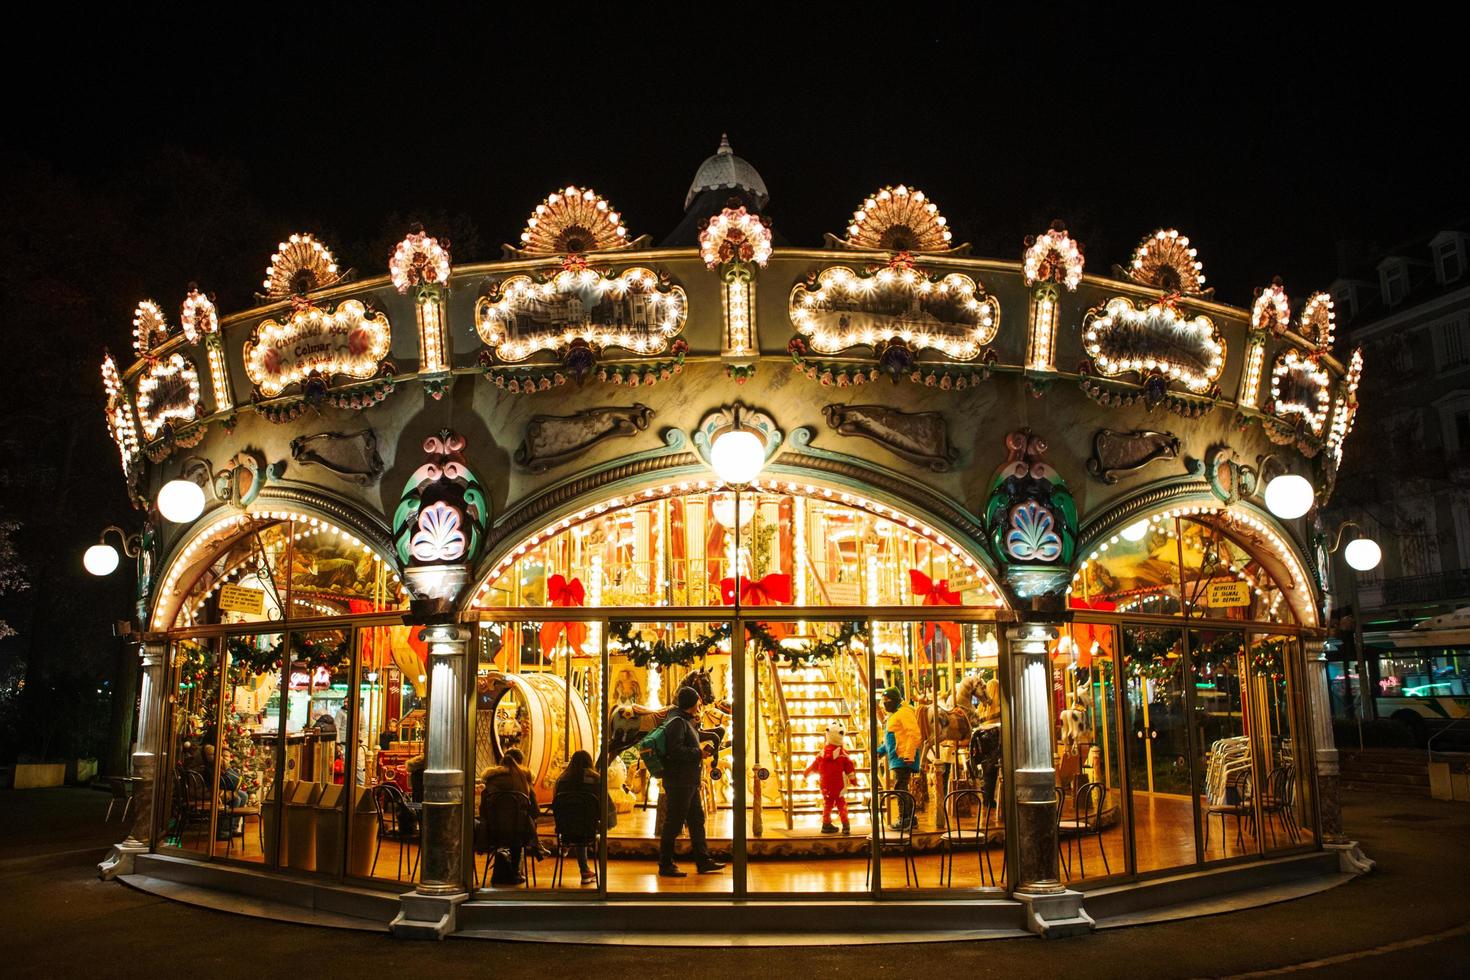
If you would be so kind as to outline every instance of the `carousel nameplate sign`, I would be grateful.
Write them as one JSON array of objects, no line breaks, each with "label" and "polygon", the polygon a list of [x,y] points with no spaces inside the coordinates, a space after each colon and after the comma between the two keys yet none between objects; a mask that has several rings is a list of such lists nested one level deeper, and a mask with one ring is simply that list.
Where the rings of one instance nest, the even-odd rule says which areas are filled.
[{"label": "carousel nameplate sign", "polygon": [[1142,378],[1157,376],[1183,385],[1192,392],[1205,392],[1220,378],[1224,366],[1225,348],[1224,340],[1210,319],[1203,315],[1188,317],[1169,303],[1162,301],[1137,309],[1129,299],[1118,297],[1087,314],[1083,340],[1085,349],[1099,373],[1110,378],[1134,371]]},{"label": "carousel nameplate sign", "polygon": [[1274,362],[1271,383],[1272,396],[1271,411],[1276,417],[1288,422],[1302,421],[1312,434],[1320,436],[1323,432],[1331,399],[1329,377],[1316,356],[1302,354],[1295,350],[1287,350]]},{"label": "carousel nameplate sign", "polygon": [[847,266],[831,266],[793,288],[789,303],[789,314],[796,331],[809,339],[815,352],[835,355],[856,346],[875,346],[897,337],[914,349],[936,349],[952,360],[967,361],[976,358],[998,333],[1001,307],[977,282],[964,274],[930,275],[908,265],[897,263],[868,272],[857,272]]},{"label": "carousel nameplate sign", "polygon": [[538,415],[530,419],[523,442],[514,455],[514,461],[532,473],[540,473],[576,457],[598,442],[608,438],[632,436],[647,429],[654,411],[641,403],[626,407],[601,407],[584,410],[569,416]]},{"label": "carousel nameplate sign", "polygon": [[1242,607],[1250,605],[1251,601],[1250,589],[1248,583],[1243,581],[1233,581],[1229,582],[1213,582],[1209,584],[1207,591],[1207,606],[1214,608]]},{"label": "carousel nameplate sign", "polygon": [[218,598],[218,607],[220,611],[259,615],[263,614],[264,604],[264,594],[263,590],[226,583],[220,587]]},{"label": "carousel nameplate sign", "polygon": [[924,466],[936,472],[948,471],[959,453],[949,445],[946,419],[938,412],[908,413],[878,405],[851,405],[831,404],[824,407],[824,414],[830,427],[845,436],[856,436],[873,440],[901,458]]},{"label": "carousel nameplate sign", "polygon": [[390,323],[383,313],[369,310],[359,300],[346,300],[330,311],[314,306],[298,310],[282,321],[267,319],[258,326],[252,339],[245,344],[244,359],[247,375],[265,397],[275,397],[291,384],[305,381],[312,373],[324,376],[344,375],[359,380],[375,377],[390,348]]},{"label": "carousel nameplate sign", "polygon": [[137,411],[144,437],[149,440],[155,438],[170,421],[187,422],[196,418],[200,395],[200,383],[197,370],[190,361],[177,352],[166,358],[152,362],[137,382]]},{"label": "carousel nameplate sign", "polygon": [[475,326],[480,337],[500,361],[518,362],[540,351],[556,351],[579,341],[597,348],[617,347],[641,355],[661,354],[682,331],[686,321],[687,304],[685,290],[648,268],[632,267],[616,275],[572,264],[548,276],[514,275],[498,283],[476,302]]}]

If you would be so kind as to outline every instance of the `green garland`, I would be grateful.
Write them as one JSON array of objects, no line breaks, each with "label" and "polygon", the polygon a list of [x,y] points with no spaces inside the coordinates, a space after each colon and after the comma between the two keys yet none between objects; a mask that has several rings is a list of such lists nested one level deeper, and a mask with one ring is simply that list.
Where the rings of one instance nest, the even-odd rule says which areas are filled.
[{"label": "green garland", "polygon": [[1168,657],[1178,644],[1178,634],[1176,630],[1153,629],[1139,629],[1136,634],[1130,630],[1125,630],[1125,667],[1131,676],[1159,681],[1170,677],[1177,669],[1178,659]]},{"label": "green garland", "polygon": [[1284,638],[1262,640],[1252,648],[1249,660],[1251,671],[1258,676],[1265,676],[1275,680],[1282,680],[1285,676],[1284,664],[1286,643]]},{"label": "green garland", "polygon": [[[617,640],[635,666],[690,666],[697,660],[701,660],[732,635],[732,627],[729,623],[719,625],[709,632],[671,644],[661,639],[650,644],[627,621],[609,625],[609,636]],[[760,651],[760,656],[768,656],[774,659],[786,659],[799,666],[831,660],[838,652],[849,648],[853,639],[863,632],[863,624],[859,621],[844,622],[835,637],[820,641],[805,651],[794,651],[783,647],[764,624],[757,622],[745,623],[746,631]]]},{"label": "green garland", "polygon": [[[284,653],[284,640],[266,648],[260,648],[243,638],[233,637],[227,641],[227,648],[233,665],[246,665],[253,675],[281,669]],[[315,640],[304,636],[292,645],[293,662],[304,662],[311,668],[336,666],[348,657],[348,644],[345,638],[337,640]]]}]

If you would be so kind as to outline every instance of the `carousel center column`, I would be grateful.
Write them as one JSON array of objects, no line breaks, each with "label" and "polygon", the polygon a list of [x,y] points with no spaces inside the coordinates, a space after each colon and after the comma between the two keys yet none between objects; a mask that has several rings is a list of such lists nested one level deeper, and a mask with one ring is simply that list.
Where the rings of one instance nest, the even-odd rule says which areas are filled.
[{"label": "carousel center column", "polygon": [[464,437],[447,429],[425,441],[426,461],[409,478],[395,516],[394,537],[404,567],[403,578],[411,594],[411,622],[422,626],[429,657],[429,699],[419,884],[415,890],[400,896],[400,911],[390,925],[392,934],[401,938],[440,939],[455,930],[457,907],[469,898],[465,861],[467,816],[465,806],[467,731],[473,693],[467,660],[469,631],[457,623],[456,607],[468,581],[469,570],[483,543],[488,512],[482,487],[464,458]]},{"label": "carousel center column", "polygon": [[1055,771],[1051,745],[1051,692],[1049,656],[1060,633],[1056,623],[1030,622],[1007,630],[1011,669],[1014,769],[1012,782],[1015,804],[1017,874],[1015,896],[1026,908],[1026,928],[1046,938],[1057,938],[1091,931],[1095,923],[1082,907],[1082,893],[1065,888],[1060,879]]},{"label": "carousel center column", "polygon": [[106,880],[133,873],[135,856],[149,851],[154,823],[154,808],[157,766],[157,750],[160,746],[168,646],[163,641],[149,641],[140,645],[142,672],[136,742],[132,758],[132,806],[133,822],[126,840],[113,846],[104,860],[98,864],[100,878]]},{"label": "carousel center column", "polygon": [[1341,871],[1351,874],[1362,874],[1374,870],[1375,862],[1364,855],[1357,842],[1348,839],[1343,833],[1340,803],[1340,769],[1331,716],[1328,677],[1328,654],[1341,642],[1334,638],[1305,642],[1307,705],[1315,750],[1318,803],[1324,848],[1338,853]]}]

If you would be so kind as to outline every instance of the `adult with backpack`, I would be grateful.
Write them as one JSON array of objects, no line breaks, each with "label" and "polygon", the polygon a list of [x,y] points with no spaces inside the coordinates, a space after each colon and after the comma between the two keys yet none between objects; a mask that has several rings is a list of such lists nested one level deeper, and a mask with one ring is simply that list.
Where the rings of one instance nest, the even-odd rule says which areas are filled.
[{"label": "adult with backpack", "polygon": [[659,877],[684,878],[688,874],[676,866],[674,859],[676,841],[683,828],[687,826],[698,873],[709,873],[722,870],[725,865],[712,859],[707,847],[704,812],[699,790],[705,755],[694,720],[700,701],[699,695],[693,688],[685,687],[677,691],[675,708],[664,723],[644,738],[638,747],[653,775],[661,776],[666,810],[660,841]]}]

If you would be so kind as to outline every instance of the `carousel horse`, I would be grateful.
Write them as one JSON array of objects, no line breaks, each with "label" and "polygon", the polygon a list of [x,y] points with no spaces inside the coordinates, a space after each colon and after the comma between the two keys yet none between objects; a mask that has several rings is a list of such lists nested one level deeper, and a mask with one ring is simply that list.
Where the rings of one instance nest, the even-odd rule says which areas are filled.
[{"label": "carousel horse", "polygon": [[[674,709],[672,704],[659,708],[630,704],[613,706],[609,712],[606,748],[598,765],[604,765],[607,758],[616,757],[639,742],[646,735],[663,723]],[[700,743],[709,743],[713,749],[709,767],[711,775],[719,772],[719,751],[725,740],[726,730],[721,724],[708,729],[699,725],[704,710],[711,706],[716,706],[709,668],[702,668],[689,672],[683,679],[669,701],[675,701],[679,689],[692,688],[700,698],[700,715],[696,715],[696,729]]]},{"label": "carousel horse", "polygon": [[952,697],[940,700],[937,706],[932,702],[922,703],[915,709],[919,720],[921,737],[926,743],[932,739],[938,743],[951,742],[967,742],[982,718],[971,703],[977,699],[982,709],[988,707],[990,702],[984,680],[979,673],[971,673],[961,679]]},{"label": "carousel horse", "polygon": [[1086,719],[1086,702],[1080,697],[1074,696],[1071,704],[1059,713],[1059,720],[1061,728],[1060,739],[1066,751],[1073,753],[1077,752],[1077,744],[1085,729]]}]

